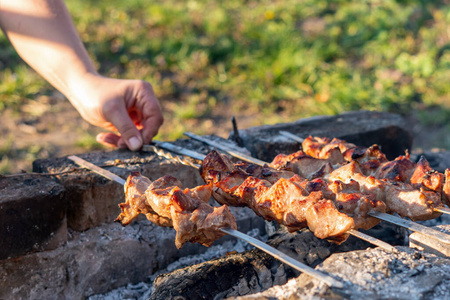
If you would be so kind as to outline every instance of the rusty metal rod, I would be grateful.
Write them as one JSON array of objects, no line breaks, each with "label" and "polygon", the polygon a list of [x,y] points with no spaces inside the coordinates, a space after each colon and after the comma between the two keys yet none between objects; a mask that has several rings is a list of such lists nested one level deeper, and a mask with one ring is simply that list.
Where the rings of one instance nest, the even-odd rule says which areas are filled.
[{"label": "rusty metal rod", "polygon": [[[274,248],[250,236],[231,228],[222,228],[221,231],[227,234],[243,240],[248,243],[256,247],[295,269],[299,271],[307,274],[319,280],[324,282],[331,287],[339,289],[343,289],[344,287],[343,283],[323,272],[318,271],[294,259]],[[123,185],[127,182],[124,179],[111,172],[97,166],[77,156],[72,155],[72,156],[67,157],[77,164],[111,180]]]}]

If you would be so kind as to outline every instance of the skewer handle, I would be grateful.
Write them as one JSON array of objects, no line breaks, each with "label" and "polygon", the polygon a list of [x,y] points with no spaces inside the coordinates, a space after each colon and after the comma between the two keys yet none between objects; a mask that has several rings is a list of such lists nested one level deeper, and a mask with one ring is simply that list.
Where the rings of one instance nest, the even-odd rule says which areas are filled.
[{"label": "skewer handle", "polygon": [[343,283],[324,273],[316,270],[292,258],[280,251],[252,237],[230,228],[221,228],[220,230],[223,232],[245,241],[250,244],[267,253],[286,264],[297,270],[307,274],[317,279],[326,283],[331,287],[342,289],[344,287]]}]

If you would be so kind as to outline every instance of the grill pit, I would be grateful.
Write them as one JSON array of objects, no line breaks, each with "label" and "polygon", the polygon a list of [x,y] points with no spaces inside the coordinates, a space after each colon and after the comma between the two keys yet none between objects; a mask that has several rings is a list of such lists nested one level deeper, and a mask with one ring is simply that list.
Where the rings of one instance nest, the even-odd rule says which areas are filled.
[{"label": "grill pit", "polygon": [[[266,254],[230,237],[221,238],[211,249],[187,243],[180,251],[174,247],[174,229],[156,227],[143,218],[126,227],[112,222],[118,213],[117,204],[123,201],[123,187],[87,171],[79,170],[58,176],[36,178],[53,187],[43,192],[41,183],[24,202],[19,192],[15,199],[5,197],[13,190],[23,191],[20,186],[38,180],[33,176],[1,180],[0,214],[3,220],[10,220],[0,230],[0,243],[9,247],[0,250],[0,298],[62,298],[121,299],[125,298],[144,299],[197,299],[203,297],[208,299],[273,297],[281,299],[304,299],[310,297],[348,297],[349,295],[336,292],[306,275],[301,275]],[[291,235],[273,224],[265,222],[248,209],[238,208],[232,210],[238,222],[238,229],[256,236],[306,264],[326,271],[352,284],[349,290],[352,297],[366,296],[401,297],[415,299],[407,294],[392,294],[387,284],[411,290],[426,299],[432,297],[449,297],[447,275],[437,280],[439,274],[447,274],[448,259],[403,247],[395,255],[378,249],[369,249],[370,245],[352,237],[340,246],[315,238],[307,229]],[[276,130],[292,130],[302,135],[334,136],[361,145],[378,143],[382,148],[395,149],[387,155],[397,157],[399,149],[410,149],[412,140],[401,117],[376,113],[361,112],[322,119],[300,120],[292,124],[283,124],[243,130],[240,135],[252,155],[267,161],[277,154],[296,151],[299,145],[275,135]],[[130,153],[126,151],[85,153],[79,156],[124,177],[135,169],[153,180],[167,174],[178,177],[187,188],[202,184],[202,180],[192,168],[167,161],[148,153]],[[53,229],[25,223],[26,214],[11,214],[11,206],[18,212],[29,211],[38,195],[59,205],[49,206],[58,208],[58,216],[49,214],[46,218],[57,221]],[[383,223],[366,233],[395,245],[408,246],[408,231]],[[49,173],[71,171],[75,165],[66,158],[59,158],[34,162],[34,172]],[[211,149],[194,140],[179,140],[174,143],[205,154]],[[436,220],[429,221],[426,225],[449,224],[450,220],[442,217]],[[434,159],[438,165],[436,169],[450,166],[442,159]],[[359,120],[367,120],[358,128],[349,125]],[[430,283],[412,288],[418,279]],[[364,262],[373,264],[381,270],[367,268]],[[341,131],[329,131],[336,124],[340,124]],[[36,235],[23,235],[34,227]],[[432,164],[434,155],[429,153],[427,157]]]}]

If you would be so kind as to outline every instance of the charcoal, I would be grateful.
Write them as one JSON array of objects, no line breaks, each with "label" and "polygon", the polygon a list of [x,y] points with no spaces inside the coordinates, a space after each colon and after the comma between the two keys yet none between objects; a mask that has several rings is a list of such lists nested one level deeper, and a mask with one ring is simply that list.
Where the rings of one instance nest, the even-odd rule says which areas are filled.
[{"label": "charcoal", "polygon": [[[153,284],[153,292],[150,299],[221,299],[257,293],[265,290],[274,285],[285,284],[288,279],[298,276],[299,272],[283,264],[269,255],[257,249],[253,249],[242,253],[231,254],[220,258],[174,271],[170,273],[163,274],[156,278]],[[308,229],[295,233],[280,232],[274,235],[268,243],[279,250],[305,264],[313,267],[321,263],[326,258],[335,252],[349,251],[357,249],[364,249],[369,245],[359,240],[350,238],[346,243],[338,245],[316,238]]]}]

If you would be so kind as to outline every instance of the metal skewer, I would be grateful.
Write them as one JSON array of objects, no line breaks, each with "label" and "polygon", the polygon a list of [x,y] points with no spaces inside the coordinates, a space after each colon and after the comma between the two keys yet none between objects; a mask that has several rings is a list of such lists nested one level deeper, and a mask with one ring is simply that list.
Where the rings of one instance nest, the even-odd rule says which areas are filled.
[{"label": "metal skewer", "polygon": [[125,186],[126,180],[118,176],[113,173],[108,171],[93,164],[77,156],[73,155],[72,156],[68,156],[69,159],[73,161],[77,164],[90,170],[100,175],[118,183]]},{"label": "metal skewer", "polygon": [[[371,216],[391,223],[408,229],[414,231],[421,233],[426,236],[428,236],[432,238],[437,239],[442,242],[450,245],[450,236],[435,229],[424,226],[412,221],[407,220],[391,215],[383,213],[370,213]],[[227,146],[217,145],[222,148],[215,147],[224,151],[225,151]],[[203,139],[203,142],[209,143],[207,139]],[[249,162],[252,162],[253,157],[250,157]],[[373,239],[375,238],[368,236]],[[190,134],[194,136],[194,134]],[[365,240],[369,242],[369,240]]]},{"label": "metal skewer", "polygon": [[279,134],[296,141],[300,143],[303,143],[305,139],[291,133],[286,131],[279,131]]},{"label": "metal skewer", "polygon": [[197,140],[207,144],[223,151],[230,155],[243,160],[252,162],[253,163],[257,165],[263,166],[268,163],[252,157],[242,153],[240,153],[231,149],[230,148],[223,145],[194,134],[189,132],[186,132],[183,134],[195,140]]},{"label": "metal skewer", "polygon": [[[289,132],[285,131],[279,131],[279,134],[301,143],[303,143],[304,139],[293,134]],[[436,207],[438,208],[433,208],[434,211],[446,214],[450,214],[450,209],[445,207]]]},{"label": "metal skewer", "polygon": [[[270,254],[275,258],[292,267],[326,283],[330,286],[341,289],[344,287],[343,283],[337,280],[332,277],[314,269],[306,265],[304,265],[280,251],[256,239],[231,228],[222,228],[221,231],[233,236],[241,239],[263,251]],[[301,264],[301,269],[297,268]]]},{"label": "metal skewer", "polygon": [[445,207],[437,207],[439,208],[434,208],[434,211],[439,212],[446,214],[450,214],[450,209]]},{"label": "metal skewer", "polygon": [[[324,282],[331,287],[339,289],[343,289],[345,284],[324,273],[316,270],[290,257],[276,249],[252,237],[231,228],[221,228],[221,231],[237,238],[241,239],[267,253],[286,264],[299,271],[307,274],[315,278]],[[124,179],[111,172],[97,166],[77,156],[72,155],[72,156],[67,157],[77,164],[111,180],[123,185],[127,182]]]},{"label": "metal skewer", "polygon": [[[356,230],[353,229],[346,232],[354,236],[386,250],[389,251],[396,251],[395,247],[394,247],[388,243]],[[194,151],[180,147],[174,146],[176,147],[170,147],[175,145],[173,145],[166,143],[169,145],[165,145],[167,150],[171,151],[170,148],[177,151],[175,153],[182,155],[189,156]],[[170,159],[172,157],[170,153],[165,153],[159,150],[157,154]],[[196,154],[196,158],[202,160],[207,156],[202,154],[194,152]],[[184,164],[191,165],[187,161],[177,157],[177,161]],[[151,147],[153,148],[148,147],[147,149],[152,150],[157,147]],[[225,146],[220,145],[222,151]],[[253,160],[255,158],[248,157],[249,160]],[[197,137],[195,134],[191,134],[192,136]],[[209,140],[205,140],[206,143]],[[160,145],[160,143],[157,144]]]}]

